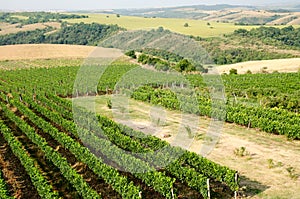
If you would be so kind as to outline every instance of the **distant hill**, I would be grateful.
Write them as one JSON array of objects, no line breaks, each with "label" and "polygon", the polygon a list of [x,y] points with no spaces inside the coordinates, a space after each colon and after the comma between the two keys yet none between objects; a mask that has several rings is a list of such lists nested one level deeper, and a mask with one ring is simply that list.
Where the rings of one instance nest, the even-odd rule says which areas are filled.
[{"label": "distant hill", "polygon": [[218,4],[216,5],[200,5],[184,6],[176,7],[158,8],[136,9],[119,9],[107,11],[99,11],[101,12],[124,15],[129,16],[137,16],[151,18],[159,17],[162,18],[179,18],[198,19],[210,21],[224,22],[228,22],[235,23],[241,25],[300,25],[300,5],[286,7],[272,7],[268,8],[266,7],[244,6],[238,5]]},{"label": "distant hill", "polygon": [[300,4],[296,6],[295,6],[293,10],[293,11],[300,12]]}]

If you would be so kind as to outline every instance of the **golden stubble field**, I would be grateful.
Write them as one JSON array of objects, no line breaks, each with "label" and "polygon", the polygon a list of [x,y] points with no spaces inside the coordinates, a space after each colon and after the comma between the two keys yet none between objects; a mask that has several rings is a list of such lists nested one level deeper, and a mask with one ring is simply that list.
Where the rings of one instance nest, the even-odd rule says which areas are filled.
[{"label": "golden stubble field", "polygon": [[43,59],[64,58],[86,58],[95,48],[96,47],[88,46],[73,45],[47,44],[24,44],[20,45],[16,45],[0,46],[0,60],[13,60],[36,59]]},{"label": "golden stubble field", "polygon": [[[259,26],[237,26],[232,23],[210,22],[202,20],[183,19],[167,18],[148,18],[128,16],[123,16],[117,17],[116,15],[108,14],[87,14],[90,18],[80,19],[71,19],[66,21],[73,23],[78,23],[82,22],[87,23],[91,23],[96,22],[94,23],[109,24],[116,24],[129,30],[151,29],[160,27],[160,26],[175,32],[183,34],[190,35],[205,37],[210,37],[219,36],[224,34],[231,33],[235,30],[240,28],[244,28],[248,30]],[[189,27],[184,27],[184,23],[188,23]]]},{"label": "golden stubble field", "polygon": [[[78,19],[71,19],[65,21],[72,23],[81,23],[79,22],[89,23],[114,24],[116,24],[129,30],[154,29],[160,27],[160,26],[175,32],[183,34],[204,37],[217,37],[226,34],[232,33],[236,30],[241,28],[245,29],[250,30],[254,28],[258,28],[259,26],[252,25],[246,26],[235,25],[234,22],[230,23],[222,23],[220,18],[214,15],[214,13],[210,13],[213,18],[208,18],[204,20],[185,19],[177,18],[158,18],[160,17],[153,18],[149,18],[129,16],[122,16],[118,17],[113,14],[87,14],[90,18]],[[242,17],[244,12],[248,14],[255,17],[255,13],[252,11],[245,11],[239,14],[239,17]],[[279,25],[275,27],[281,28],[286,27],[286,25]],[[190,26],[184,27],[185,22]],[[299,27],[299,25],[295,25],[295,27]]]},{"label": "golden stubble field", "polygon": [[24,25],[20,27],[18,26],[21,24],[16,24],[0,23],[0,27],[1,31],[0,30],[0,35],[10,34],[12,33],[16,33],[22,31],[32,31],[38,29],[44,29],[48,27],[52,27],[56,29],[60,29],[61,25],[61,23],[57,22],[48,22],[44,23],[39,23]]},{"label": "golden stubble field", "polygon": [[80,66],[84,63],[88,62],[97,58],[112,58],[119,57],[123,56],[123,53],[117,49],[97,47],[95,46],[70,45],[56,44],[23,44],[21,45],[16,45],[0,46],[0,69],[9,70],[24,68],[52,67],[71,66]]},{"label": "golden stubble field", "polygon": [[65,66],[80,66],[87,57],[94,51],[96,47],[87,46],[71,45],[47,44],[23,44],[21,45],[16,45],[0,46],[0,69],[9,70],[24,68],[54,67]]}]

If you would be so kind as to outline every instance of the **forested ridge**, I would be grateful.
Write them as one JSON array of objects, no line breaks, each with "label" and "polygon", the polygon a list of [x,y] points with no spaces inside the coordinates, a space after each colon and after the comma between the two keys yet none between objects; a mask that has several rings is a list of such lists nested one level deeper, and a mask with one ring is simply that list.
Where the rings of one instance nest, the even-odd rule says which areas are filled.
[{"label": "forested ridge", "polygon": [[263,27],[262,25],[262,27],[250,30],[250,31],[243,29],[236,30],[234,33],[235,35],[239,35],[243,37],[253,38],[258,38],[265,43],[271,45],[300,49],[300,28],[294,28],[293,26],[289,26],[281,29],[280,28],[272,27]]},{"label": "forested ridge", "polygon": [[69,14],[54,13],[46,12],[21,12],[13,13],[3,12],[5,13],[0,13],[0,22],[3,22],[11,24],[17,24],[17,23],[21,26],[29,24],[42,23],[55,21],[56,22],[62,22],[63,19],[70,19],[83,18],[87,18],[89,17],[85,15]]},{"label": "forested ridge", "polygon": [[39,29],[31,31],[27,31],[10,34],[0,36],[0,45],[28,44],[50,43],[53,44],[66,44],[89,45],[96,45],[100,40],[121,29],[121,28],[116,25],[104,25],[95,23],[89,24],[80,23],[78,24],[68,25],[67,23],[63,23],[60,30],[54,31],[55,29],[51,27],[44,29]]}]

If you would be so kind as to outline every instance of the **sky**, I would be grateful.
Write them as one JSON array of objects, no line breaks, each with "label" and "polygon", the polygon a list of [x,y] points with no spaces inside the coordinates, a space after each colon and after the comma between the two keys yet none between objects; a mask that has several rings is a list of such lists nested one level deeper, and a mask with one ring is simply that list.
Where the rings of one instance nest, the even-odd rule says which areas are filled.
[{"label": "sky", "polygon": [[98,10],[109,9],[132,8],[169,7],[175,6],[190,5],[195,5],[206,4],[210,5],[219,4],[248,5],[272,5],[285,4],[287,1],[296,3],[299,1],[297,0],[237,0],[0,0],[0,10]]}]

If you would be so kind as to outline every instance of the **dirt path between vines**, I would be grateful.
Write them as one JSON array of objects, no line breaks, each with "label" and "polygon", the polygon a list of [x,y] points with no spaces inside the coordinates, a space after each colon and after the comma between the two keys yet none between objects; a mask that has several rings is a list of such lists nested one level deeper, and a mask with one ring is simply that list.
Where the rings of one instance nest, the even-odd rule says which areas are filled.
[{"label": "dirt path between vines", "polygon": [[[112,102],[114,107],[113,111],[107,108],[106,104],[108,96],[87,98],[79,101],[81,105],[100,114],[105,115],[119,122],[146,133],[154,135],[169,142],[174,145],[179,145],[187,148],[192,151],[199,153],[204,145],[212,146],[212,139],[206,136],[207,131],[210,127],[214,131],[218,131],[220,137],[217,143],[207,157],[211,160],[239,171],[241,178],[241,184],[247,191],[242,192],[243,198],[275,198],[300,199],[300,141],[290,141],[283,136],[272,135],[253,129],[232,124],[224,123],[223,128],[218,128],[219,124],[206,117],[199,117],[191,115],[183,115],[178,111],[171,111],[152,106],[146,103],[136,101],[130,99],[127,106],[124,99],[114,97]],[[239,156],[234,153],[235,149],[240,149],[244,146],[246,150],[243,156]],[[198,139],[192,139],[190,135],[197,135]],[[192,134],[187,134],[189,127],[191,130]],[[95,100],[95,106],[91,103]]]}]

